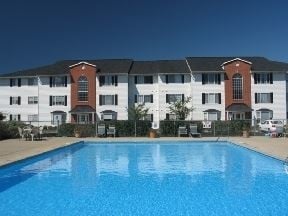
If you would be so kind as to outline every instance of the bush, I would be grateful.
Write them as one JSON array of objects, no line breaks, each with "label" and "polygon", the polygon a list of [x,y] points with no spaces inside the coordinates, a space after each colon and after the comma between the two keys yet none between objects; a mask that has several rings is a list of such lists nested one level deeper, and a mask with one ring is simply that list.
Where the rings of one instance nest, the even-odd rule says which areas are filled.
[{"label": "bush", "polygon": [[74,135],[74,131],[76,124],[68,123],[64,123],[66,124],[61,124],[59,127],[58,132],[58,136],[60,136],[73,137]]},{"label": "bush", "polygon": [[18,127],[24,128],[23,127],[27,124],[25,124],[22,122],[15,121],[11,121],[3,122],[1,120],[0,125],[0,140],[14,138],[18,138],[19,136]]}]

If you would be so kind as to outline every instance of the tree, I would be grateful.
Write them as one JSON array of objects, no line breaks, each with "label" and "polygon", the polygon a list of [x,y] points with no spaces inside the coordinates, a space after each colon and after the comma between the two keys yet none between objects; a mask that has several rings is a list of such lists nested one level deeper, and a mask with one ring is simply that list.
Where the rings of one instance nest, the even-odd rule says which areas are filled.
[{"label": "tree", "polygon": [[192,106],[190,108],[189,104],[192,98],[191,97],[187,97],[183,99],[185,100],[178,100],[170,104],[168,108],[170,112],[171,113],[176,115],[176,119],[183,120],[185,120],[187,117],[194,109]]},{"label": "tree", "polygon": [[130,120],[138,121],[138,120],[142,119],[142,118],[147,116],[149,109],[150,108],[145,108],[144,104],[138,104],[137,106],[133,106],[128,109],[128,115]]},{"label": "tree", "polygon": [[4,120],[5,119],[5,115],[4,114],[0,112],[0,121]]}]

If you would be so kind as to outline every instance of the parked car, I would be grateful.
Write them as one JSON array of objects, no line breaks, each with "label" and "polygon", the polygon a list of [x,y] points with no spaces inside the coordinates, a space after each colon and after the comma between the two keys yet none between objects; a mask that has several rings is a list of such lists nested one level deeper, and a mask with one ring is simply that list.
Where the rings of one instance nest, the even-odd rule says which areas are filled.
[{"label": "parked car", "polygon": [[258,124],[260,131],[265,132],[269,132],[276,131],[282,133],[283,133],[284,126],[283,121],[277,120],[266,120],[262,123],[260,123]]}]

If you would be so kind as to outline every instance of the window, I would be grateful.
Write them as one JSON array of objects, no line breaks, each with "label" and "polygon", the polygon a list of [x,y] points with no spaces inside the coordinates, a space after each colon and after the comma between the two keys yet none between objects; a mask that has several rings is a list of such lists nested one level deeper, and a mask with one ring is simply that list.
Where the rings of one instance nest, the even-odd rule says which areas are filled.
[{"label": "window", "polygon": [[100,107],[102,105],[118,105],[118,95],[99,95],[99,103]]},{"label": "window", "polygon": [[21,115],[20,114],[16,115],[18,114],[10,114],[9,116],[9,120],[12,121],[21,121]]},{"label": "window", "polygon": [[233,99],[235,100],[239,100],[243,99],[243,80],[242,76],[238,73],[234,75],[233,76],[232,81],[233,95]]},{"label": "window", "polygon": [[184,94],[166,94],[166,103],[173,103],[177,101],[182,101],[183,103],[184,99]]},{"label": "window", "polygon": [[28,78],[28,86],[33,86],[38,85],[37,80],[37,78]]},{"label": "window", "polygon": [[273,103],[273,93],[255,93],[255,103]]},{"label": "window", "polygon": [[32,114],[34,115],[28,115],[28,121],[38,121],[38,115],[36,114]]},{"label": "window", "polygon": [[86,77],[84,76],[80,76],[78,80],[78,101],[81,102],[87,102],[88,100],[88,81]]},{"label": "window", "polygon": [[59,76],[57,77],[50,77],[50,87],[67,87],[67,76]]},{"label": "window", "polygon": [[36,96],[28,96],[28,104],[38,104],[38,97]]},{"label": "window", "polygon": [[137,103],[141,104],[146,103],[153,103],[153,94],[149,95],[135,95],[135,97],[134,102]]},{"label": "window", "polygon": [[254,84],[273,84],[273,74],[271,73],[254,73]]},{"label": "window", "polygon": [[110,86],[112,85],[117,86],[118,84],[118,76],[116,75],[108,75],[106,76],[100,76],[99,79],[99,85],[102,86]]},{"label": "window", "polygon": [[153,121],[153,114],[147,114],[146,116],[139,120]]},{"label": "window", "polygon": [[89,114],[78,114],[77,117],[77,123],[82,124],[87,124],[89,121]]},{"label": "window", "polygon": [[174,75],[167,75],[165,76],[166,82],[166,84],[173,83],[184,83],[185,79],[184,81],[184,75],[180,75],[176,74],[178,75],[172,74]]},{"label": "window", "polygon": [[166,120],[176,120],[176,115],[174,114],[166,113]]},{"label": "window", "polygon": [[19,96],[17,97],[10,97],[10,105],[14,105],[17,104],[17,105],[21,105],[21,97]]},{"label": "window", "polygon": [[67,106],[67,96],[50,96],[50,106]]},{"label": "window", "polygon": [[[21,87],[21,78],[15,79],[17,78],[11,78],[10,81],[10,87],[16,86],[16,83],[18,84],[18,87]],[[17,82],[15,81],[19,81]]]},{"label": "window", "polygon": [[207,121],[213,121],[220,120],[220,112],[204,112],[204,120]]},{"label": "window", "polygon": [[219,73],[203,73],[202,76],[202,85],[209,84],[221,84],[221,74]]},{"label": "window", "polygon": [[264,122],[266,120],[272,119],[273,117],[273,112],[272,110],[264,109],[262,110],[260,110],[256,111],[256,115],[257,123]]},{"label": "window", "polygon": [[137,84],[153,84],[153,76],[149,76],[151,75],[147,76],[135,76],[134,79],[134,83]]},{"label": "window", "polygon": [[202,93],[202,104],[221,104],[221,93]]},{"label": "window", "polygon": [[101,120],[107,121],[116,120],[117,118],[117,113],[115,112],[104,112],[106,113],[102,113],[101,116]]},{"label": "window", "polygon": [[52,113],[51,120],[51,124],[54,125],[60,125],[66,122],[66,113],[64,112],[55,111],[53,112]]}]

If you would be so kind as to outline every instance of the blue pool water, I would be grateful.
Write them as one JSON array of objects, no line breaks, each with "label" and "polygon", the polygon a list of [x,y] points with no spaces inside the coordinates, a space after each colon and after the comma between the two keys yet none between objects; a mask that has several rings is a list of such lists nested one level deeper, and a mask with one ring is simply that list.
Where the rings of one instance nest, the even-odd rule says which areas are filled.
[{"label": "blue pool water", "polygon": [[224,142],[203,142],[197,143],[181,142],[125,143],[109,144],[102,143],[98,144],[86,142],[78,144],[9,166],[0,169],[0,215],[6,215],[118,215],[222,215],[288,215],[288,176],[285,172],[283,162],[267,157],[255,152]]}]

